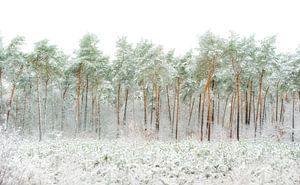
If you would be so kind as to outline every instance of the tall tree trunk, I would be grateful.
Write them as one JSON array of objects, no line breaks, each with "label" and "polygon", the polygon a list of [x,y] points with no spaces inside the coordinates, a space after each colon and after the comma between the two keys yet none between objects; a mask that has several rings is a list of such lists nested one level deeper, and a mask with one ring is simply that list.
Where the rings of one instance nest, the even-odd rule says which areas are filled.
[{"label": "tall tree trunk", "polygon": [[261,118],[262,102],[261,104],[262,100],[262,82],[263,74],[261,74],[259,81],[259,93],[257,99],[257,108],[256,113],[255,128],[255,138],[256,136],[257,128],[258,120],[261,126]]},{"label": "tall tree trunk", "polygon": [[126,125],[126,121],[127,109],[128,99],[129,91],[127,87],[125,90],[125,105],[124,110],[123,121],[123,125]]},{"label": "tall tree trunk", "polygon": [[295,94],[296,93],[292,92],[292,142],[294,142],[294,135],[295,121]]},{"label": "tall tree trunk", "polygon": [[23,109],[22,124],[22,132],[25,133],[25,128],[26,116],[27,108],[27,104],[28,100],[27,102],[28,94],[26,92],[26,87],[24,87],[24,92],[23,90],[24,98],[24,105]]},{"label": "tall tree trunk", "polygon": [[175,135],[175,139],[178,140],[178,135],[179,119],[180,105],[179,101],[180,103],[180,81],[178,77],[177,76],[176,91],[176,122]]},{"label": "tall tree trunk", "polygon": [[188,126],[190,126],[192,116],[194,107],[195,100],[194,96],[192,99],[191,97],[191,104],[189,110]]},{"label": "tall tree trunk", "polygon": [[275,112],[276,110],[275,117],[275,122],[278,123],[278,114],[279,100],[279,92],[278,85],[279,87],[279,82],[277,82],[276,89],[276,105]]},{"label": "tall tree trunk", "polygon": [[266,116],[266,104],[267,98],[269,91],[269,85],[266,90],[266,91],[263,102],[263,107],[262,120],[262,124],[263,126],[264,122],[266,122],[267,117]]},{"label": "tall tree trunk", "polygon": [[43,125],[43,129],[44,133],[46,131],[47,121],[47,112],[48,104],[47,106],[48,92],[48,84],[50,79],[48,79],[50,78],[46,79],[45,84],[45,92],[44,107],[44,116],[43,114],[44,120]]},{"label": "tall tree trunk", "polygon": [[[248,116],[247,124],[250,125],[251,119],[252,102],[254,99],[253,83],[253,82],[251,79],[250,83],[250,87],[249,94],[250,92],[249,101],[249,106],[248,110],[249,110],[248,114],[247,118]],[[254,108],[253,111],[255,112]]]},{"label": "tall tree trunk", "polygon": [[197,119],[197,126],[198,130],[197,128],[197,134],[200,130],[201,118],[201,103],[202,95],[200,92],[199,94],[198,108]]},{"label": "tall tree trunk", "polygon": [[81,117],[80,102],[81,86],[81,72],[82,64],[80,64],[76,72],[76,76],[77,80],[76,81],[76,120],[77,122],[75,127],[75,131],[77,134],[80,130],[81,121]]},{"label": "tall tree trunk", "polygon": [[157,138],[159,134],[160,120],[160,104],[159,106],[160,98],[160,88],[158,84],[157,85],[157,81],[154,85],[155,89],[155,116],[156,120],[155,123],[157,136]]},{"label": "tall tree trunk", "polygon": [[144,108],[143,106],[144,110],[144,127],[146,132],[147,130],[147,87],[143,87],[143,96]]},{"label": "tall tree trunk", "polygon": [[237,139],[239,142],[240,132],[239,134],[240,130],[239,132],[240,127],[239,129],[240,125],[239,127],[240,123],[240,74],[237,74],[236,80],[237,84]]},{"label": "tall tree trunk", "polygon": [[226,99],[226,102],[225,103],[223,115],[222,120],[222,129],[224,127],[225,121],[226,112],[228,104],[228,99],[229,101],[230,93]]},{"label": "tall tree trunk", "polygon": [[176,102],[177,92],[176,88],[177,90],[177,85],[175,85],[174,88],[173,103],[173,108],[172,112],[173,110],[172,115],[172,126],[171,131],[173,135],[174,130],[175,116]]},{"label": "tall tree trunk", "polygon": [[85,103],[84,118],[84,131],[86,131],[87,125],[87,119],[88,105],[88,97],[89,83],[89,79],[87,74],[86,78],[86,82],[85,97]]},{"label": "tall tree trunk", "polygon": [[284,97],[282,97],[281,100],[281,104],[280,117],[280,121],[282,125],[284,122],[283,113],[284,115]]},{"label": "tall tree trunk", "polygon": [[217,123],[220,124],[220,93],[218,90],[218,95],[217,100],[218,98],[217,107],[217,111],[218,109],[217,114]]},{"label": "tall tree trunk", "polygon": [[201,119],[200,134],[200,140],[203,141],[203,133],[204,121],[204,117],[205,105],[206,93],[206,89],[204,89],[203,96],[202,106]]},{"label": "tall tree trunk", "polygon": [[233,134],[233,121],[234,111],[235,103],[236,95],[236,91],[233,95],[232,93],[231,105],[230,112],[229,120],[230,118],[230,138],[232,138]]},{"label": "tall tree trunk", "polygon": [[248,97],[249,83],[247,83],[245,94],[245,125],[248,125],[248,117],[249,109],[248,111],[249,105]]},{"label": "tall tree trunk", "polygon": [[207,87],[206,86],[207,92],[208,103],[207,118],[208,134],[208,141],[212,140],[211,139],[211,130],[212,118],[212,114],[211,116],[212,112],[211,98],[210,91],[210,87],[211,83],[210,85],[211,78],[208,78]]},{"label": "tall tree trunk", "polygon": [[98,134],[98,138],[101,139],[101,102],[100,100],[101,98],[100,99],[101,95],[100,93],[97,103],[97,122]]},{"label": "tall tree trunk", "polygon": [[41,120],[41,110],[40,99],[39,84],[40,77],[38,73],[36,76],[36,85],[37,101],[38,121],[39,138],[39,143],[42,139],[42,135]]},{"label": "tall tree trunk", "polygon": [[116,105],[117,121],[117,137],[121,136],[120,135],[119,131],[120,133],[120,96],[121,86],[120,82],[118,82],[117,89]]},{"label": "tall tree trunk", "polygon": [[61,131],[64,131],[65,119],[65,101],[67,94],[67,93],[69,86],[65,87],[62,95],[62,99],[61,110],[61,125],[60,127]]},{"label": "tall tree trunk", "polygon": [[171,126],[172,124],[171,109],[170,102],[169,91],[169,87],[167,84],[166,89],[167,102],[168,110],[168,115],[170,123]]},{"label": "tall tree trunk", "polygon": [[212,111],[211,116],[212,114],[211,120],[212,124],[214,124],[215,118],[215,104],[216,90],[216,82],[213,78],[212,83],[212,90],[213,94],[212,101]]},{"label": "tall tree trunk", "polygon": [[9,126],[9,121],[10,113],[12,108],[12,104],[16,88],[16,83],[14,80],[13,83],[10,96],[9,98],[8,105],[7,115],[5,116],[7,116],[6,119],[6,125]]}]

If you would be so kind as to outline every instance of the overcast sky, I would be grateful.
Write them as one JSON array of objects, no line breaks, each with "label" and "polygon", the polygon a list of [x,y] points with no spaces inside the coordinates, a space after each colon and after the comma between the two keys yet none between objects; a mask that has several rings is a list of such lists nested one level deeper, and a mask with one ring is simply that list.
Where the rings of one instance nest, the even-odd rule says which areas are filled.
[{"label": "overcast sky", "polygon": [[166,49],[175,48],[177,53],[181,54],[188,50],[197,46],[197,37],[208,30],[210,30],[220,35],[227,35],[230,30],[234,31],[243,35],[256,34],[258,38],[274,34],[278,34],[278,47],[280,51],[293,51],[300,43],[300,27],[299,23],[300,13],[299,9],[300,5],[299,0],[104,0],[0,0],[0,36],[4,37],[5,42],[18,34],[26,37],[28,48],[32,46],[33,43],[45,38],[62,48],[69,54],[78,47],[78,42],[84,33],[88,32],[95,33],[100,38],[100,48],[107,54],[113,54],[115,42],[117,38],[124,35],[128,36],[129,42],[137,42],[142,38],[149,39],[158,44],[162,44]]}]

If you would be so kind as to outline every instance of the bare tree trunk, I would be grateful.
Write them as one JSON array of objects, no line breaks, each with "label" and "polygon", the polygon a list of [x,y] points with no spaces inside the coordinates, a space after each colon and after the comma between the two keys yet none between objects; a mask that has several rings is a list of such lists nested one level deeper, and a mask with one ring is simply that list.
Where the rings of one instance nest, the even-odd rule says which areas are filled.
[{"label": "bare tree trunk", "polygon": [[240,119],[240,76],[238,73],[236,78],[237,84],[237,139],[239,142],[240,132],[239,134],[239,129],[240,125],[239,127]]},{"label": "bare tree trunk", "polygon": [[85,103],[84,118],[84,131],[86,131],[87,125],[87,119],[88,105],[88,98],[89,84],[89,79],[87,74],[86,78],[86,82],[85,97]]},{"label": "bare tree trunk", "polygon": [[120,82],[118,82],[117,89],[117,95],[116,100],[117,98],[116,105],[117,121],[117,137],[121,136],[120,135],[119,131],[120,133],[120,94],[121,86]]},{"label": "bare tree trunk", "polygon": [[157,136],[159,135],[160,119],[160,104],[159,106],[160,98],[160,88],[158,84],[156,83],[154,84],[155,90],[155,113],[156,123],[155,121],[156,126],[156,130]]},{"label": "bare tree trunk", "polygon": [[229,98],[230,97],[230,93],[226,99],[226,102],[225,103],[223,115],[222,120],[222,127],[224,127],[225,121],[226,112]]},{"label": "bare tree trunk", "polygon": [[144,110],[144,123],[145,131],[147,131],[147,89],[145,86],[143,89],[143,96],[144,108],[143,106]]},{"label": "bare tree trunk", "polygon": [[100,94],[97,102],[98,106],[97,107],[97,122],[98,134],[98,138],[101,139],[101,105],[100,96],[101,96]]},{"label": "bare tree trunk", "polygon": [[169,87],[167,84],[166,89],[167,101],[168,111],[168,115],[170,123],[170,125],[172,125],[171,110],[170,102],[169,91]]},{"label": "bare tree trunk", "polygon": [[218,90],[218,96],[217,109],[218,109],[217,114],[217,123],[220,124],[220,93]]},{"label": "bare tree trunk", "polygon": [[204,89],[203,96],[202,106],[201,119],[200,134],[200,140],[203,141],[203,133],[204,121],[204,117],[205,103],[206,93],[206,89]]},{"label": "bare tree trunk", "polygon": [[36,74],[36,84],[37,100],[38,121],[39,139],[39,143],[42,139],[42,135],[41,122],[41,111],[40,98],[39,85],[39,81],[40,79],[39,74]]},{"label": "bare tree trunk", "polygon": [[200,123],[201,119],[200,121],[201,117],[201,103],[202,95],[200,92],[199,95],[198,107],[197,122],[197,126],[198,130],[197,128],[197,134],[200,130],[200,126],[201,122]]},{"label": "bare tree trunk", "polygon": [[294,142],[294,136],[295,122],[295,94],[296,93],[292,92],[292,142]]},{"label": "bare tree trunk", "polygon": [[249,107],[248,94],[249,86],[248,88],[249,84],[248,82],[247,84],[245,94],[245,125],[248,125],[248,117],[249,109],[248,111]]},{"label": "bare tree trunk", "polygon": [[179,100],[180,102],[180,83],[179,78],[177,78],[176,93],[176,124],[175,135],[175,139],[178,140],[178,135],[179,119],[180,105]]},{"label": "bare tree trunk", "polygon": [[127,87],[125,90],[125,105],[124,110],[123,121],[123,125],[126,125],[126,119],[127,109],[128,99],[129,91]]},{"label": "bare tree trunk", "polygon": [[233,94],[232,95],[231,103],[230,118],[229,116],[230,122],[230,138],[232,138],[233,134],[233,123],[234,109],[236,96],[236,92]]},{"label": "bare tree trunk", "polygon": [[176,100],[177,94],[176,95],[177,91],[176,90],[177,88],[175,84],[174,90],[174,94],[173,98],[174,100],[173,101],[173,105],[172,120],[172,127],[171,132],[173,135],[174,129],[175,115],[176,104]]},{"label": "bare tree trunk", "polygon": [[278,93],[279,89],[278,91],[279,81],[276,86],[276,106],[275,111],[276,109],[275,117],[275,121],[277,124],[278,120],[278,114],[279,100],[279,91]]},{"label": "bare tree trunk", "polygon": [[190,126],[192,116],[194,107],[195,100],[194,96],[192,99],[191,97],[191,103],[189,111],[188,127],[189,126]]},{"label": "bare tree trunk", "polygon": [[65,120],[65,101],[67,93],[69,87],[67,87],[69,86],[65,87],[62,95],[62,99],[61,112],[61,128],[60,128],[62,132],[64,130]]},{"label": "bare tree trunk", "polygon": [[208,134],[208,141],[212,140],[211,139],[211,132],[212,116],[211,114],[212,112],[211,98],[210,93],[210,78],[208,78],[207,92],[208,96],[208,103],[207,118]]},{"label": "bare tree trunk", "polygon": [[76,75],[77,79],[76,84],[76,119],[77,123],[75,129],[75,133],[78,133],[80,130],[81,121],[81,117],[80,102],[81,84],[81,72],[82,64],[80,64],[79,68],[77,70]]},{"label": "bare tree trunk", "polygon": [[[259,93],[257,99],[257,108],[256,113],[255,128],[255,138],[256,136],[257,130],[257,126],[258,122],[258,120],[261,125],[261,115],[262,105],[261,107],[262,103],[261,105],[262,97],[262,81],[263,75],[261,74],[259,81]],[[259,117],[259,120],[258,119]]]},{"label": "bare tree trunk", "polygon": [[282,96],[281,100],[281,104],[280,117],[280,121],[283,126],[284,121],[283,117],[284,109],[284,99]]},{"label": "bare tree trunk", "polygon": [[11,93],[8,103],[8,107],[6,121],[6,125],[9,126],[9,118],[12,107],[12,104],[13,100],[16,87],[16,83],[14,80],[12,87]]},{"label": "bare tree trunk", "polygon": [[28,94],[26,92],[26,87],[24,87],[24,92],[23,90],[24,98],[24,106],[23,110],[22,123],[22,131],[24,134],[25,128],[26,116],[27,108],[27,104],[28,100],[27,102]]}]

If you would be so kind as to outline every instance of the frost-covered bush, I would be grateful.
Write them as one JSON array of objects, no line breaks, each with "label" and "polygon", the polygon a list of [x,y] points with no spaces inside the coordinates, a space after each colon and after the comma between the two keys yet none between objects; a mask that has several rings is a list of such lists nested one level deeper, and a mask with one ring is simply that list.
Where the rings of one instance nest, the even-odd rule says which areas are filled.
[{"label": "frost-covered bush", "polygon": [[179,142],[168,142],[137,140],[130,138],[121,138],[117,140],[65,139],[50,139],[39,142],[19,139],[16,134],[8,135],[4,132],[1,136],[1,159],[1,165],[2,184],[8,185],[13,184],[60,184],[64,185],[83,184],[153,184],[157,185],[164,184],[300,184],[300,144],[259,140],[228,141],[207,143],[194,140],[187,140]]}]

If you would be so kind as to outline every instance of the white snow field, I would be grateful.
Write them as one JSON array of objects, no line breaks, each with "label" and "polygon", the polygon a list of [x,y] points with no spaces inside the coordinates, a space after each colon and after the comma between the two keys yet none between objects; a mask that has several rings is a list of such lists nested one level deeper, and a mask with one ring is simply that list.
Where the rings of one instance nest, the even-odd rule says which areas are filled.
[{"label": "white snow field", "polygon": [[239,185],[258,184],[300,184],[300,143],[270,141],[254,140],[211,142],[199,142],[195,140],[188,140],[177,142],[144,141],[130,139],[108,140],[76,139],[47,139],[42,142],[21,139],[15,134],[9,134],[2,131],[0,138],[0,185],[46,185],[50,184],[71,185],[112,184],[153,184],[157,185],[194,184],[235,184]]}]

